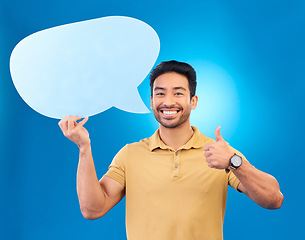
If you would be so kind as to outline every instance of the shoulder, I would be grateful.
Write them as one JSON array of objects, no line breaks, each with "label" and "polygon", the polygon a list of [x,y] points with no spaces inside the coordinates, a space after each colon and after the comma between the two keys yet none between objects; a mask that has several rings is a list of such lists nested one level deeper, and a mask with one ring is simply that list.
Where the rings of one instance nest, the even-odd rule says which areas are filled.
[{"label": "shoulder", "polygon": [[140,141],[127,144],[122,148],[121,149],[118,154],[120,155],[124,155],[128,154],[128,155],[136,153],[140,153],[144,151],[150,151],[151,148],[154,143],[158,137],[158,130],[150,137],[148,137],[140,140]]},{"label": "shoulder", "polygon": [[215,141],[214,139],[207,136],[200,132],[197,127],[192,126],[193,130],[194,130],[194,134],[191,140],[192,140],[192,144],[197,147],[202,146],[202,147],[208,144],[214,143]]},{"label": "shoulder", "polygon": [[138,142],[130,143],[125,145],[120,151],[123,152],[128,153],[126,152],[131,153],[143,150],[149,149],[149,138],[144,138],[146,139],[143,139]]},{"label": "shoulder", "polygon": [[149,146],[150,140],[150,138],[145,138],[143,139],[142,139],[138,142],[133,143],[132,145],[134,145],[134,147],[147,146]]},{"label": "shoulder", "polygon": [[213,143],[216,141],[214,139],[207,136],[203,135],[203,139],[204,145]]}]

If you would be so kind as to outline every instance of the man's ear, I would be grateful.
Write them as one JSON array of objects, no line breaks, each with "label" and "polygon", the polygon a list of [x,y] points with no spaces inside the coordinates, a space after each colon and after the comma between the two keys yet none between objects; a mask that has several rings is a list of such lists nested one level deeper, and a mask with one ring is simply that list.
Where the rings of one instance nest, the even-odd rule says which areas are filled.
[{"label": "man's ear", "polygon": [[151,95],[151,101],[150,108],[153,109],[153,106],[152,108],[153,104],[153,97]]},{"label": "man's ear", "polygon": [[198,96],[196,95],[194,95],[191,99],[191,109],[194,110],[196,108],[198,100]]}]

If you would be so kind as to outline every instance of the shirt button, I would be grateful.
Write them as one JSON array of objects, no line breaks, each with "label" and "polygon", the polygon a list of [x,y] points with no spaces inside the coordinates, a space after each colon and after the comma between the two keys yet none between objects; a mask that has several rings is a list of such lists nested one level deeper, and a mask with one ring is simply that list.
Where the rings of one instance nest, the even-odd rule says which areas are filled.
[{"label": "shirt button", "polygon": [[176,163],[175,168],[178,168],[178,165]]},{"label": "shirt button", "polygon": [[175,152],[176,157],[178,154],[178,152]]}]

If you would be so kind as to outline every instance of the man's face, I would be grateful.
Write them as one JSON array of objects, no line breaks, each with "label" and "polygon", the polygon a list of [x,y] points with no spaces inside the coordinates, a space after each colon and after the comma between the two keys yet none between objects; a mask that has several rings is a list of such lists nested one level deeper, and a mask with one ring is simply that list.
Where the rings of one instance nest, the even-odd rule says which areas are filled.
[{"label": "man's face", "polygon": [[153,87],[153,91],[151,99],[151,107],[153,111],[154,115],[156,119],[163,127],[170,128],[174,128],[179,126],[190,120],[189,119],[191,110],[196,108],[198,97],[194,96],[191,100],[190,98],[190,92],[189,88],[188,79],[183,75],[174,72],[170,72],[161,75],[155,79]]}]

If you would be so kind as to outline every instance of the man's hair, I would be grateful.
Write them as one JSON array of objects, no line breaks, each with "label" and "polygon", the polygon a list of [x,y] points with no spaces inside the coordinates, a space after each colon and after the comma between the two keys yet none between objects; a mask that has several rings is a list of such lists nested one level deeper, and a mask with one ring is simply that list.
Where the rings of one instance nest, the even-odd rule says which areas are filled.
[{"label": "man's hair", "polygon": [[150,75],[150,77],[151,95],[153,95],[153,87],[155,79],[161,75],[170,72],[175,72],[179,74],[183,75],[188,79],[190,94],[191,99],[195,95],[197,82],[196,81],[196,73],[193,67],[190,65],[184,62],[180,62],[173,60],[170,61],[164,61],[157,65],[152,71]]}]

